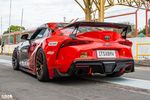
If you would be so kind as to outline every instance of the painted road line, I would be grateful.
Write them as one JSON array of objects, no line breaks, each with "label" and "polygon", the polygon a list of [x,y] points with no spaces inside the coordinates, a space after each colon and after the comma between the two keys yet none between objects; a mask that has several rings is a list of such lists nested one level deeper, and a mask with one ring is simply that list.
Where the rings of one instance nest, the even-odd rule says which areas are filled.
[{"label": "painted road line", "polygon": [[11,63],[13,62],[9,60],[0,59],[0,63],[12,64]]},{"label": "painted road line", "polygon": [[8,66],[12,65],[12,61],[3,59],[0,59],[0,64]]},{"label": "painted road line", "polygon": [[150,81],[146,80],[132,78],[122,77],[111,78],[105,77],[92,77],[94,78],[90,78],[90,79],[98,81],[102,81],[114,84],[118,84],[119,85],[132,87],[137,88],[143,89],[150,90]]},{"label": "painted road line", "polygon": [[135,67],[135,70],[141,70],[146,71],[150,71],[150,67]]},{"label": "painted road line", "polygon": [[129,78],[123,77],[118,77],[120,78],[115,78],[107,80],[105,80],[105,81],[116,84],[127,86],[138,88],[145,89],[149,89],[150,91],[150,81],[146,80],[138,79]]}]

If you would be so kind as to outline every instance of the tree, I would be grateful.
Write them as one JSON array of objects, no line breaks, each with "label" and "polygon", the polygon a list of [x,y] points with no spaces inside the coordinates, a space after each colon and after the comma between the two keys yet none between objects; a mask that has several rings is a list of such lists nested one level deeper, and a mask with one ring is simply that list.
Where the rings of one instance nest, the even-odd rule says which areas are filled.
[{"label": "tree", "polygon": [[26,29],[22,26],[12,25],[2,34],[8,34],[9,32],[10,29],[10,32],[13,32],[25,30]]},{"label": "tree", "polygon": [[145,36],[146,32],[146,29],[144,28],[138,32],[140,33],[138,34],[143,33]]},{"label": "tree", "polygon": [[[145,36],[146,34],[146,26],[138,32],[140,33],[138,34],[143,33]],[[150,20],[149,18],[148,25],[148,33],[150,33]]]}]

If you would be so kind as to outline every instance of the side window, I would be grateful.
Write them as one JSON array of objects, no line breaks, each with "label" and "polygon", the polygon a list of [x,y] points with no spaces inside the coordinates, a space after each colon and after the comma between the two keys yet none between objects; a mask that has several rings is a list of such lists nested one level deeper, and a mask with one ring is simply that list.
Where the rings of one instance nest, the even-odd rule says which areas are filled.
[{"label": "side window", "polygon": [[42,38],[46,32],[45,33],[46,29],[47,28],[43,29],[39,32],[35,38],[35,39]]},{"label": "side window", "polygon": [[33,35],[32,35],[30,39],[33,40],[33,39],[37,39],[41,38],[45,36],[47,36],[47,35],[49,32],[50,31],[46,28],[40,28],[38,29],[37,29]]},{"label": "side window", "polygon": [[50,37],[52,33],[52,30],[48,28],[47,28],[45,32],[45,36],[48,37]]}]

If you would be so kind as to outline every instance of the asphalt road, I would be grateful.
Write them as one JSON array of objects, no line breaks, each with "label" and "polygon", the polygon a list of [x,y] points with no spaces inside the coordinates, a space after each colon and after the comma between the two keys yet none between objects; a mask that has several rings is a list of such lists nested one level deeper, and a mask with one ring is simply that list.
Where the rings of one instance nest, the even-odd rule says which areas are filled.
[{"label": "asphalt road", "polygon": [[[149,89],[150,83],[150,68],[142,67],[138,67],[136,68],[136,72],[127,74],[126,73],[123,77],[114,79],[109,79],[103,76],[97,75],[96,75],[92,77],[85,77],[77,79],[69,78],[63,78],[56,81],[44,82],[40,82],[33,76],[28,74],[21,71],[15,71],[12,69],[11,62],[11,57],[7,56],[4,56],[0,55],[0,100],[150,100],[150,87]],[[130,86],[131,83],[134,86]],[[142,84],[137,84],[140,83]]]}]

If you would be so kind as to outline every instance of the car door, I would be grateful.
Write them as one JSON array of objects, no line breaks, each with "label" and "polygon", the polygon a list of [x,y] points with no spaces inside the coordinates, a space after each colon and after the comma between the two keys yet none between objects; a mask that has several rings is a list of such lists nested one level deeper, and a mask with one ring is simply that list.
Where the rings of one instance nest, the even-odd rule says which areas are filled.
[{"label": "car door", "polygon": [[19,63],[21,67],[27,67],[28,63],[27,65],[28,54],[27,56],[28,49],[30,45],[29,41],[27,40],[23,42],[22,42],[19,48]]},{"label": "car door", "polygon": [[46,37],[47,38],[51,33],[51,32],[49,28],[40,28],[38,32],[36,34],[38,35],[34,36],[31,36],[31,41],[30,46],[28,51],[29,59],[29,68],[33,70],[34,70],[34,66],[35,58],[34,60],[35,56],[35,55],[38,49],[41,45],[41,43],[43,43]]},{"label": "car door", "polygon": [[25,68],[32,70],[34,65],[33,66],[34,62],[34,59],[33,59],[36,49],[42,41],[43,40],[50,34],[49,31],[50,33],[49,29],[44,27],[45,28],[38,28],[33,34],[29,40],[30,41],[25,41],[23,44],[23,45],[20,50],[21,54],[20,53],[21,62],[20,60],[21,64],[20,62],[21,66],[23,66]]}]

